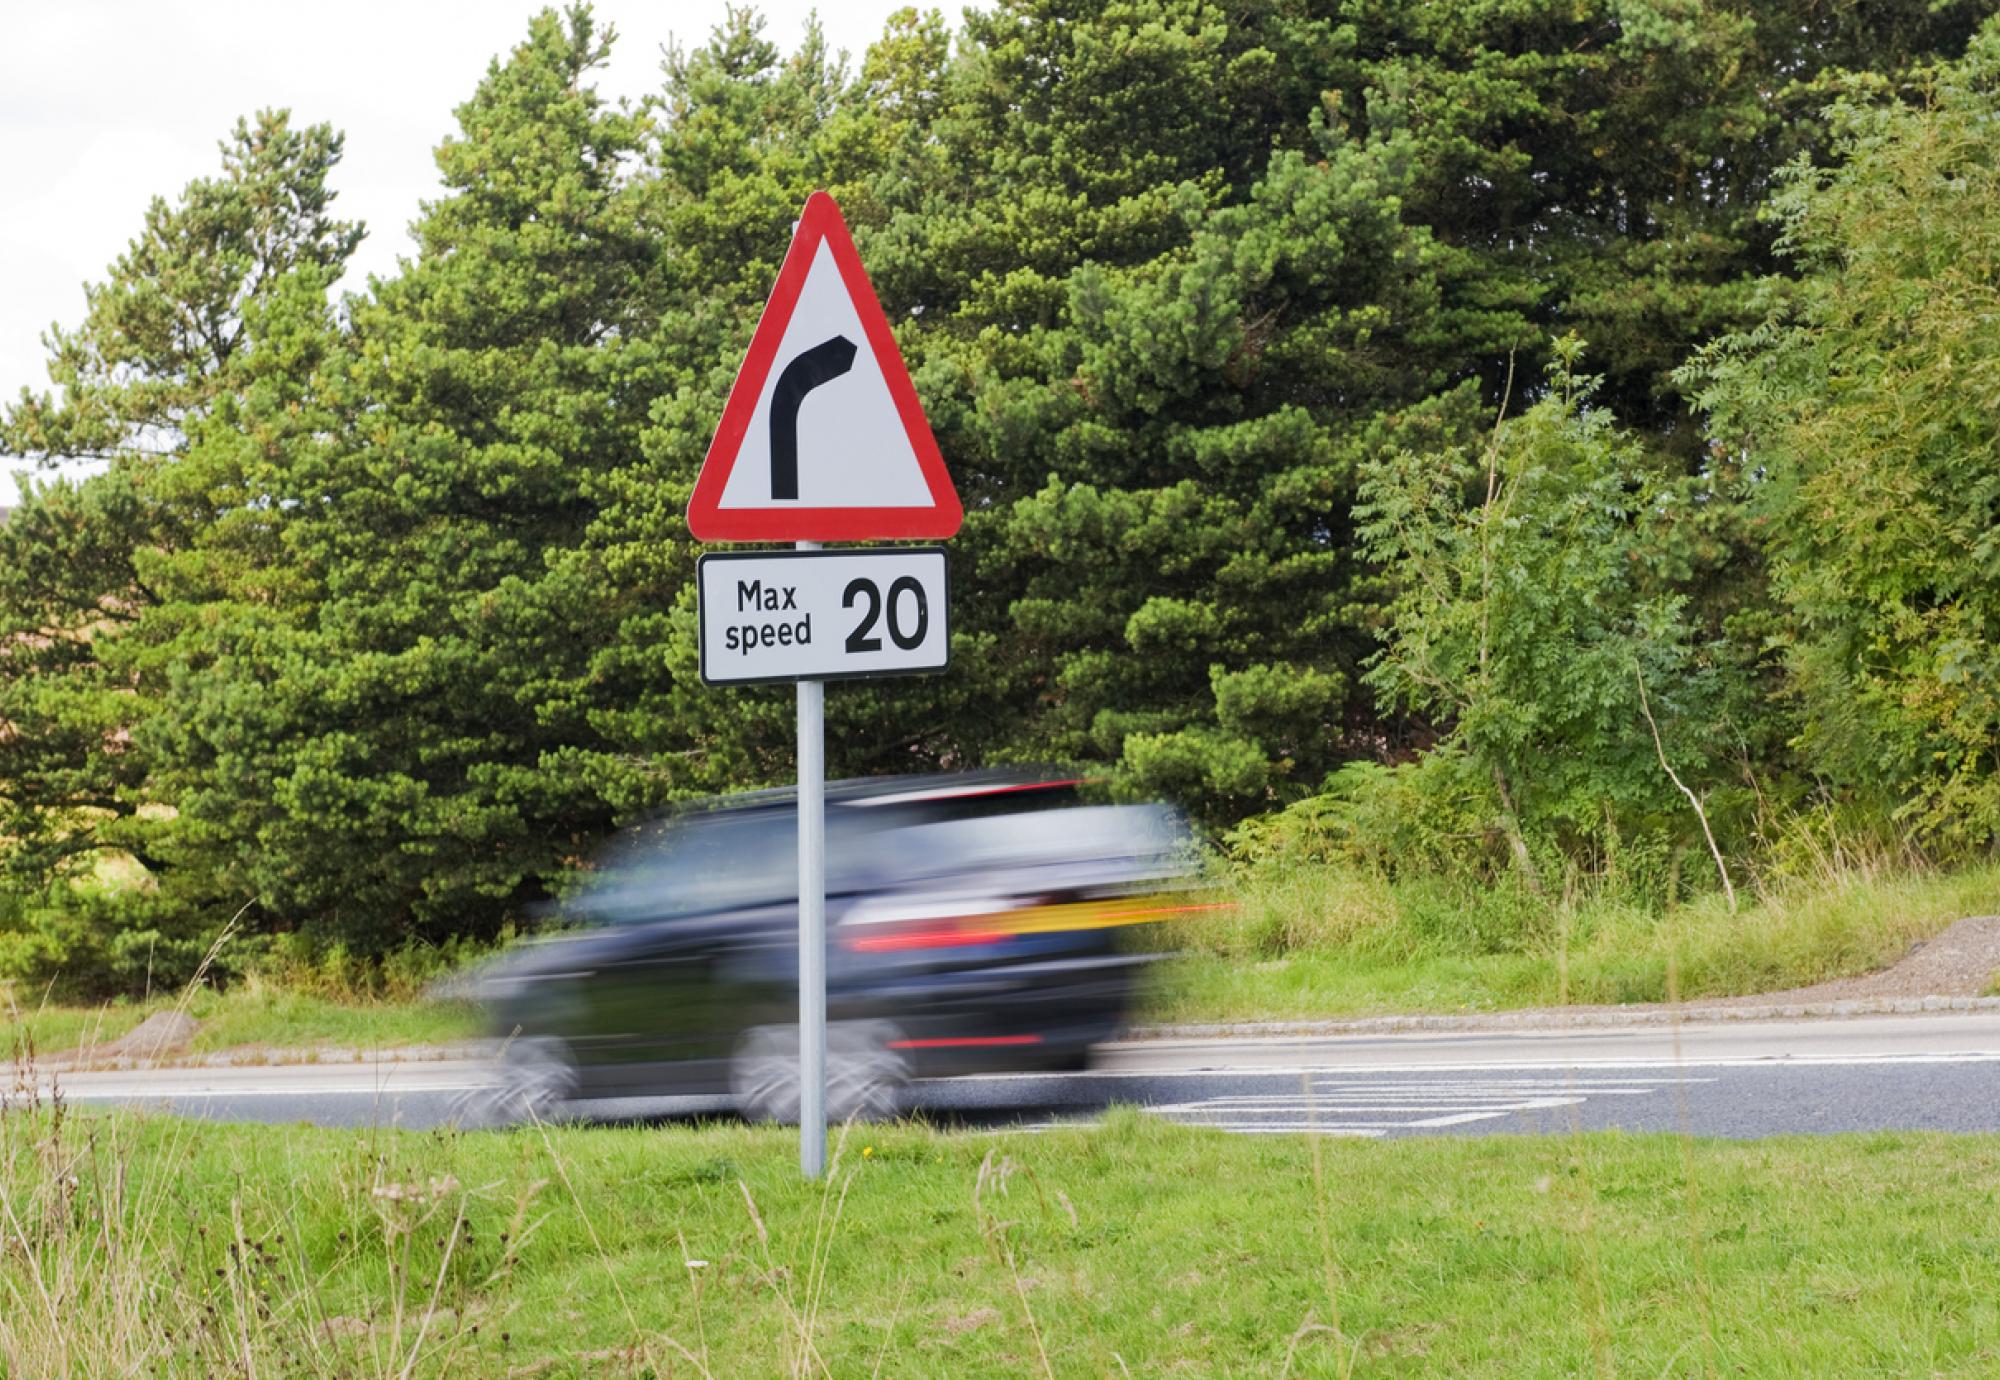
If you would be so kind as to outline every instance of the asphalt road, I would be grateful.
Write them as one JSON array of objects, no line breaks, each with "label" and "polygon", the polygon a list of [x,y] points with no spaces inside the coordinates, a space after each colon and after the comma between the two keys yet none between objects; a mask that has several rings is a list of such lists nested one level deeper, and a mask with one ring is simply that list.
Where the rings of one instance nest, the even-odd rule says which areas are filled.
[{"label": "asphalt road", "polygon": [[[913,1111],[941,1123],[1031,1131],[1096,1116],[1112,1104],[1138,1104],[1157,1116],[1244,1133],[1313,1133],[1376,1137],[1437,1134],[1535,1133],[1612,1128],[1736,1137],[1881,1129],[2000,1131],[2000,1012],[1808,1021],[1241,1040],[1145,1040],[1106,1047],[1089,1074],[999,1076],[928,1082],[913,1089]],[[456,1100],[491,1077],[482,1063],[434,1060],[57,1074],[52,1085],[72,1103],[147,1105],[182,1114],[226,1120],[424,1127],[449,1119]],[[612,1120],[727,1116],[726,1103],[694,1099],[648,1099],[593,1106],[593,1114]]]}]

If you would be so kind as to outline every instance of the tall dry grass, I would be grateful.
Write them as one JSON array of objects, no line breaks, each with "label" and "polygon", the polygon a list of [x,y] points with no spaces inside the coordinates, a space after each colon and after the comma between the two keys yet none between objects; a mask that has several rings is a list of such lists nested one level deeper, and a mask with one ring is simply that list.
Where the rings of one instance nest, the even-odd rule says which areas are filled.
[{"label": "tall dry grass", "polygon": [[[331,1185],[246,1183],[222,1205],[183,1191],[179,1178],[202,1128],[177,1122],[142,1155],[127,1140],[134,1122],[118,1117],[78,1118],[37,1080],[19,1085],[0,1108],[0,1373],[20,1377],[187,1375],[405,1377],[446,1373],[467,1348],[478,1326],[452,1262],[466,1235],[466,1190],[453,1179],[401,1182],[380,1161],[366,1179]],[[371,1227],[348,1235],[329,1259],[306,1250],[298,1195],[306,1191],[341,1194],[353,1218]],[[379,1253],[387,1288],[360,1315],[332,1311],[327,1281],[365,1252]],[[434,1238],[445,1243],[439,1252],[417,1246]]]},{"label": "tall dry grass", "polygon": [[[1752,865],[1738,867],[1745,891],[1736,909],[1720,891],[1697,892],[1673,903],[1602,879],[1583,879],[1561,892],[1536,892],[1517,879],[1394,878],[1350,863],[1273,858],[1237,867],[1226,880],[1237,906],[1180,918],[1167,930],[1171,944],[1198,964],[1209,963],[1214,1005],[1243,1008],[1267,988],[1275,1010],[1217,1010],[1215,1018],[1250,1019],[1342,1014],[1291,1009],[1311,995],[1276,976],[1285,965],[1321,965],[1321,988],[1344,1003],[1453,1008],[1669,1000],[1669,969],[1680,999],[1782,991],[1885,966],[1961,917],[2000,913],[2000,866],[1987,863],[1941,870],[1898,838],[1844,830],[1827,817],[1796,820]],[[1185,997],[1176,990],[1166,1013],[1175,1019],[1202,1019],[1202,981],[1197,971]],[[1258,963],[1273,970],[1271,980],[1251,983],[1243,974]]]}]

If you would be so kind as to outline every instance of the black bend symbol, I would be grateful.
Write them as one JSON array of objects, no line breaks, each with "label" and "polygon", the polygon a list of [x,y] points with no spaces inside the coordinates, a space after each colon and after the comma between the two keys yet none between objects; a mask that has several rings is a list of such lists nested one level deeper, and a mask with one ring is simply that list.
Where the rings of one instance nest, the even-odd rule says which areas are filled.
[{"label": "black bend symbol", "polygon": [[843,336],[836,336],[796,356],[781,372],[773,392],[769,413],[770,429],[771,488],[772,500],[797,500],[798,494],[797,415],[807,393],[849,372],[856,354],[856,346]]}]

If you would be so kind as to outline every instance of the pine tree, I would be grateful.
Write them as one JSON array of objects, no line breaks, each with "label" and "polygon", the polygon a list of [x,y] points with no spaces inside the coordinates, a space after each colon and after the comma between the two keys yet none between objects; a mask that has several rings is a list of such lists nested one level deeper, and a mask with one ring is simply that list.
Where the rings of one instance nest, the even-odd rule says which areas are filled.
[{"label": "pine tree", "polygon": [[[178,823],[161,799],[152,723],[171,694],[178,633],[168,605],[214,593],[206,548],[215,529],[237,521],[259,501],[237,473],[191,458],[205,429],[231,426],[243,400],[277,365],[258,324],[304,300],[323,317],[327,288],[361,238],[361,227],[332,218],[328,179],[341,154],[341,138],[325,125],[297,128],[280,110],[239,122],[222,147],[222,173],[192,182],[175,202],[154,199],[140,234],[88,295],[82,325],[49,332],[51,393],[25,393],[0,417],[0,448],[44,462],[97,460],[105,467],[84,479],[24,483],[21,505],[0,530],[0,855],[11,887],[30,895],[89,870],[106,851],[134,854],[179,901],[155,907],[184,918],[214,894],[213,879],[176,874]],[[44,937],[45,956],[88,982],[120,937],[102,927]],[[126,960],[143,964],[156,943],[124,935]],[[193,941],[182,936],[177,951],[153,954],[164,977]]]},{"label": "pine tree", "polygon": [[585,543],[607,480],[633,452],[660,384],[652,339],[658,239],[646,228],[627,164],[644,144],[645,117],[604,103],[589,83],[613,39],[582,9],[537,16],[524,43],[490,69],[437,155],[447,192],[417,222],[418,256],[351,305],[353,321],[322,381],[334,425],[290,438],[268,478],[283,514],[285,572],[316,591],[303,618],[253,624],[185,685],[167,712],[185,814],[255,894],[264,922],[374,949],[414,932],[441,934],[490,928],[609,826],[619,794],[645,796],[596,717],[599,654],[621,618],[645,609],[648,590],[595,558]]}]

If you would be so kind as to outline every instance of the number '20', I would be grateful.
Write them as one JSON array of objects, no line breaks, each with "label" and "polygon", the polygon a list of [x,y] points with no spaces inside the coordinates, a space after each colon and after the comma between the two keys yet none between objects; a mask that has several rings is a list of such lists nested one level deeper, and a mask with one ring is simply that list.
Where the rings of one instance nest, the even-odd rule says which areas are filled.
[{"label": "number '20'", "polygon": [[[923,587],[915,577],[903,576],[889,584],[886,600],[886,627],[890,638],[898,648],[907,651],[916,649],[923,641],[928,629],[928,605]],[[885,612],[883,595],[873,580],[859,576],[848,583],[842,595],[842,608],[853,608],[859,599],[866,605],[860,622],[847,637],[844,649],[850,653],[881,651],[881,637],[869,635]],[[914,600],[913,621],[906,626],[903,616],[908,607],[905,594]]]}]

